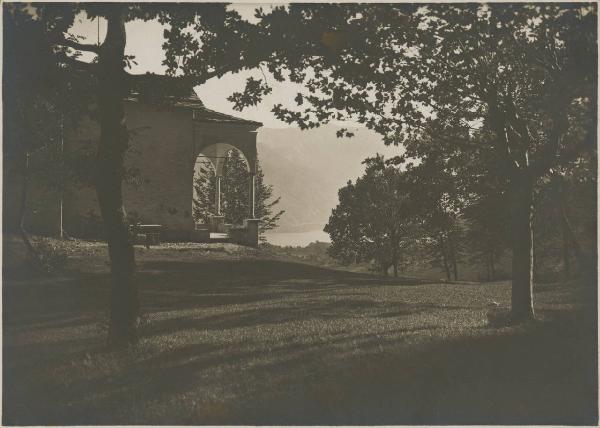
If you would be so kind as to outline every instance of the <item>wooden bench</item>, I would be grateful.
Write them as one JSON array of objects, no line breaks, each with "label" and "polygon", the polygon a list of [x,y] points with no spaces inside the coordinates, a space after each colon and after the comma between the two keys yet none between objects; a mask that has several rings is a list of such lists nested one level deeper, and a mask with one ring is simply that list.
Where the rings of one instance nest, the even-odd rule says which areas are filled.
[{"label": "wooden bench", "polygon": [[147,248],[151,245],[155,245],[160,244],[160,236],[163,226],[156,224],[137,224],[135,225],[130,225],[130,230],[133,235],[135,243],[137,237],[144,237],[144,243]]}]

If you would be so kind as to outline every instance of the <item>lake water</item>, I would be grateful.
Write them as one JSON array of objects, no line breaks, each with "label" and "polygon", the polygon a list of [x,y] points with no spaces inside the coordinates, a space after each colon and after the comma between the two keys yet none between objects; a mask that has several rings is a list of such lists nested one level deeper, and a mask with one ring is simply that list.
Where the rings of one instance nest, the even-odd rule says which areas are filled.
[{"label": "lake water", "polygon": [[269,243],[273,245],[284,246],[300,246],[302,247],[316,241],[323,242],[331,242],[328,234],[321,230],[313,230],[315,231],[303,232],[286,232],[280,233],[275,231],[267,232],[265,235]]}]

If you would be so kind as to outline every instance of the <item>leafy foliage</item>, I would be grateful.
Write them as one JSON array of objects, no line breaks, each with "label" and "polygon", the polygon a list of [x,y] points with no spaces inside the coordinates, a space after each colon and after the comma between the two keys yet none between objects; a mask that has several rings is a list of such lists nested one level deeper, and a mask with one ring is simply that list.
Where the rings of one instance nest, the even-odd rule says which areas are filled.
[{"label": "leafy foliage", "polygon": [[216,214],[216,208],[215,201],[216,197],[215,170],[210,160],[198,157],[196,167],[197,172],[194,176],[194,190],[192,211],[193,217],[196,223],[202,223],[207,224],[210,216]]},{"label": "leafy foliage", "polygon": [[340,204],[334,209],[324,230],[331,235],[332,243],[329,251],[331,256],[346,263],[374,260],[381,271],[386,272],[390,266],[394,266],[394,274],[397,276],[403,257],[414,243],[416,224],[413,217],[414,209],[409,199],[410,191],[402,173],[396,167],[385,165],[384,158],[378,157],[365,160],[367,172],[354,183],[350,183],[339,191]]},{"label": "leafy foliage", "polygon": [[464,215],[468,223],[466,237],[466,241],[469,245],[472,261],[479,263],[484,263],[486,267],[486,276],[487,280],[495,280],[497,277],[496,266],[498,261],[506,251],[510,243],[507,238],[509,227],[509,213],[507,209],[507,204],[502,195],[491,192],[490,193],[481,195],[469,206],[465,208]]},{"label": "leafy foliage", "polygon": [[387,144],[403,144],[407,158],[438,162],[454,179],[468,202],[471,187],[497,186],[506,189],[510,213],[511,248],[513,253],[512,314],[515,321],[533,318],[532,288],[534,187],[553,170],[569,167],[586,151],[595,153],[597,104],[597,8],[591,4],[438,4],[419,5],[356,4],[294,4],[261,16],[260,26],[273,45],[268,61],[269,69],[276,79],[303,84],[309,90],[309,95],[296,97],[296,107],[277,105],[272,110],[278,118],[306,129],[334,120],[352,119],[381,134]]},{"label": "leafy foliage", "polygon": [[[382,134],[388,143],[405,144],[411,155],[424,155],[428,150],[427,140],[416,136],[442,137],[440,130],[460,132],[485,123],[496,134],[496,145],[510,146],[508,151],[498,151],[501,160],[520,163],[525,154],[542,158],[549,154],[541,147],[555,145],[556,133],[569,134],[569,124],[563,120],[569,109],[583,108],[589,110],[594,106],[596,71],[595,39],[596,11],[594,6],[554,4],[532,5],[454,5],[434,4],[423,6],[390,4],[293,4],[286,8],[276,8],[269,14],[260,14],[260,40],[270,52],[263,54],[265,64],[278,81],[287,80],[305,85],[311,94],[296,97],[297,110],[292,110],[290,106],[275,106],[274,111],[279,118],[304,128],[313,127],[330,120],[355,119]],[[557,149],[566,152],[578,138],[573,134],[571,139],[563,139]],[[247,90],[256,96],[256,86],[263,86],[253,79],[248,84]]]},{"label": "leafy foliage", "polygon": [[54,272],[62,270],[68,261],[68,252],[59,244],[55,241],[50,239],[41,239],[35,246],[37,257],[32,263],[37,264],[46,272]]}]

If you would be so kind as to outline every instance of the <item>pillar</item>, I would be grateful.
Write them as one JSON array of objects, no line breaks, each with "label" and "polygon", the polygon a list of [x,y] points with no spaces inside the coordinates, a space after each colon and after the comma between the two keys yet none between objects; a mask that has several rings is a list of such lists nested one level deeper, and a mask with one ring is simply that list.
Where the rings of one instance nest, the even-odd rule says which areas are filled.
[{"label": "pillar", "polygon": [[259,241],[259,227],[260,219],[245,219],[244,222],[244,227],[246,234],[244,244],[245,245],[253,247],[258,247]]},{"label": "pillar", "polygon": [[216,175],[216,188],[215,199],[216,215],[219,216],[221,215],[221,176]]},{"label": "pillar", "polygon": [[254,220],[256,211],[255,208],[255,185],[256,181],[255,174],[253,171],[250,175],[249,186],[249,218]]}]

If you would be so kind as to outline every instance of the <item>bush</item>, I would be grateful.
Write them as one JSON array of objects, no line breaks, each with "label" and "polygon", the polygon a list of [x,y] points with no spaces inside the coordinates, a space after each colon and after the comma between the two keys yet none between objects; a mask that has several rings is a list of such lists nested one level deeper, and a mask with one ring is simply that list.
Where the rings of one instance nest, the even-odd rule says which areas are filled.
[{"label": "bush", "polygon": [[49,239],[43,239],[34,245],[38,256],[37,262],[44,271],[49,272],[53,272],[61,270],[65,267],[68,259],[68,254],[66,250],[59,245],[56,241]]}]

